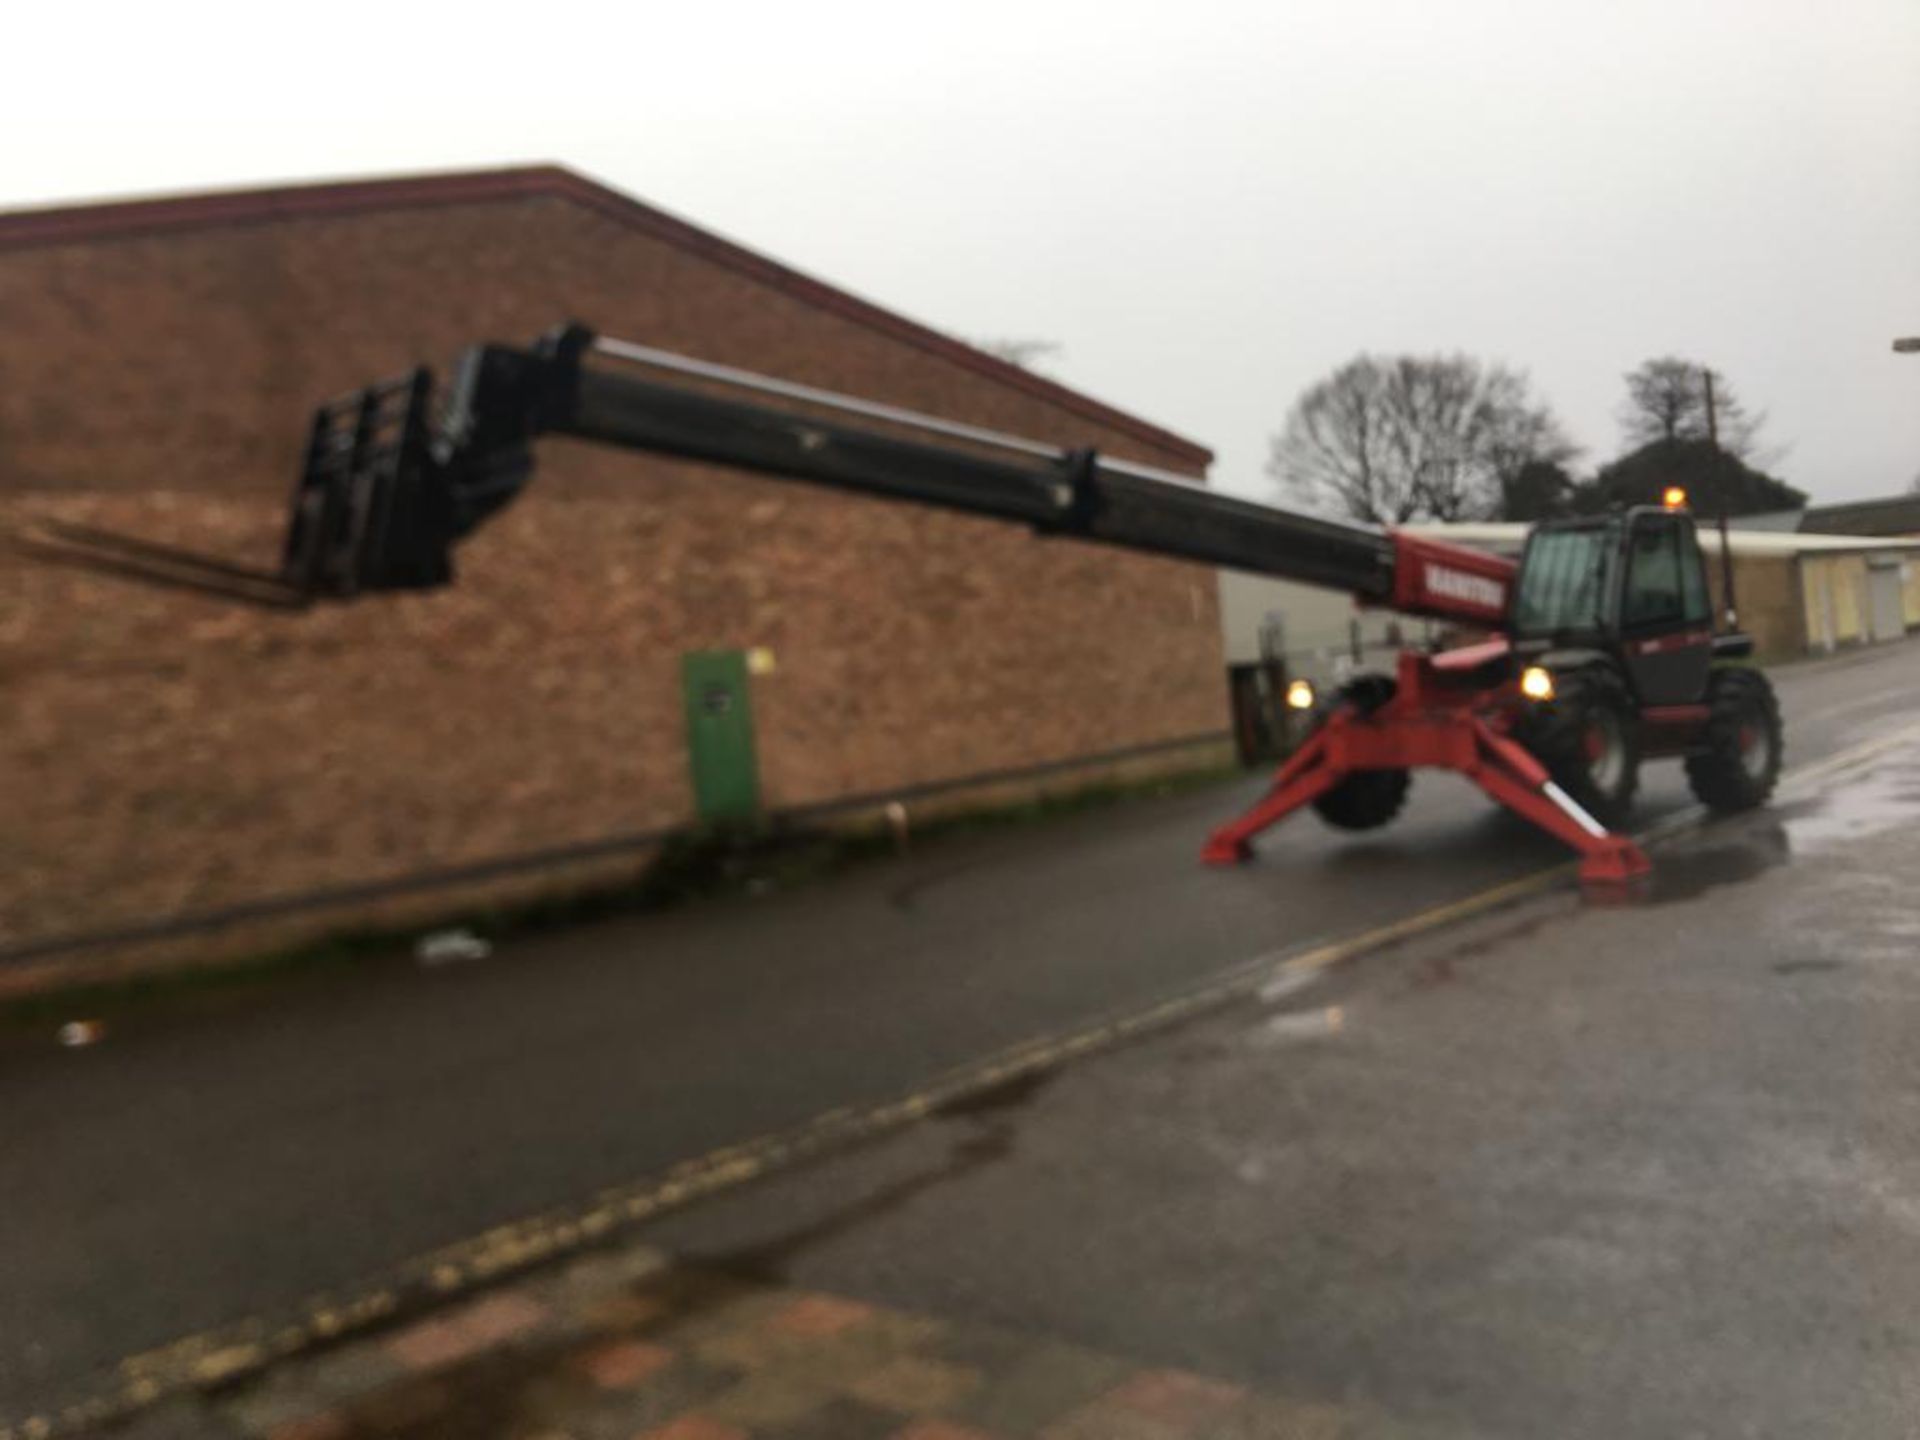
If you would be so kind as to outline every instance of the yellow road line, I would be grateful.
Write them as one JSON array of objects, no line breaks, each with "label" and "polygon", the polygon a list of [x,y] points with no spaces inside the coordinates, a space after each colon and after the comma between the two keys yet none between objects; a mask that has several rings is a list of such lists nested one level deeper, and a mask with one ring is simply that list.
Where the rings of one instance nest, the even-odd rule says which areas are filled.
[{"label": "yellow road line", "polygon": [[[1295,953],[1283,949],[1262,954],[1142,1008],[1033,1040],[947,1073],[921,1089],[863,1109],[837,1108],[791,1129],[764,1134],[673,1165],[666,1175],[603,1191],[585,1203],[510,1222],[402,1264],[380,1283],[347,1297],[317,1295],[288,1315],[262,1317],[192,1336],[118,1362],[119,1385],[64,1409],[0,1426],[0,1440],[50,1440],[128,1416],[166,1398],[232,1384],[292,1355],[406,1316],[559,1256],[575,1253],[696,1201],[910,1126],[929,1115],[1009,1084],[1171,1028],[1253,994],[1276,973],[1314,973],[1550,890],[1573,877],[1578,865],[1569,860],[1357,934]],[[1795,769],[1781,783],[1797,790],[1920,739],[1920,722]],[[1706,812],[1696,807],[1658,823],[1635,837],[1651,844],[1700,825]]]},{"label": "yellow road line", "polygon": [[1920,722],[1915,722],[1880,736],[1864,741],[1834,754],[1791,770],[1783,779],[1783,784],[1795,788],[1801,788],[1845,769],[1852,768],[1906,745],[1920,743]]}]

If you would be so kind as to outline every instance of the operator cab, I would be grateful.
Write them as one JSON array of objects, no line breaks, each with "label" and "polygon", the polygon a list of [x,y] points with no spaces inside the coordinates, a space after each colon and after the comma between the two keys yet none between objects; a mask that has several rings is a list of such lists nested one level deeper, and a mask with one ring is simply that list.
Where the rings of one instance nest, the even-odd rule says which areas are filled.
[{"label": "operator cab", "polygon": [[1713,617],[1704,561],[1692,516],[1678,507],[1638,507],[1621,514],[1539,524],[1529,536],[1513,593],[1512,631],[1521,648],[1602,650],[1616,655],[1641,706],[1694,704],[1703,697],[1714,652]]}]

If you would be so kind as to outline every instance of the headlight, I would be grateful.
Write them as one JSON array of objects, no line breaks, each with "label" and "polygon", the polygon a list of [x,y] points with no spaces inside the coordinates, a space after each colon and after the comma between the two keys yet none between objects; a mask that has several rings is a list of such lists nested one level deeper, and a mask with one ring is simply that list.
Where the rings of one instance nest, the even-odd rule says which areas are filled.
[{"label": "headlight", "polygon": [[1315,703],[1315,693],[1312,684],[1304,679],[1296,679],[1289,684],[1285,693],[1285,702],[1289,708],[1302,711],[1312,709]]},{"label": "headlight", "polygon": [[1554,684],[1552,675],[1546,668],[1539,666],[1529,666],[1523,669],[1520,679],[1520,691],[1526,698],[1536,701],[1551,701],[1554,697]]}]

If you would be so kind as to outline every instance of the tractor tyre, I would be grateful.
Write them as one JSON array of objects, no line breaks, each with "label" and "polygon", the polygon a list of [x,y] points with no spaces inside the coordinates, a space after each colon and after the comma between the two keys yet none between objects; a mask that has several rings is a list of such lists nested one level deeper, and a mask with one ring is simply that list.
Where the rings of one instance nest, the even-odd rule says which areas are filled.
[{"label": "tractor tyre", "polygon": [[[1352,772],[1311,803],[1324,822],[1342,830],[1361,831],[1378,828],[1392,821],[1403,807],[1412,781],[1406,768]],[[1334,696],[1334,708],[1346,706],[1365,716],[1391,701],[1397,687],[1390,676],[1370,673],[1353,678]]]},{"label": "tractor tyre", "polygon": [[1596,665],[1557,676],[1555,699],[1541,703],[1515,735],[1546,769],[1553,781],[1597,821],[1613,830],[1626,821],[1638,783],[1640,740],[1636,709],[1622,676],[1609,666]]},{"label": "tractor tyre", "polygon": [[1783,756],[1783,728],[1775,693],[1763,673],[1755,669],[1730,667],[1713,671],[1706,698],[1710,712],[1702,748],[1686,757],[1685,768],[1694,796],[1711,810],[1726,814],[1756,808],[1769,798],[1778,780]]},{"label": "tractor tyre", "polygon": [[1352,772],[1312,802],[1314,808],[1324,821],[1337,828],[1354,831],[1374,829],[1385,825],[1395,818],[1404,805],[1411,783],[1409,772],[1403,768]]}]

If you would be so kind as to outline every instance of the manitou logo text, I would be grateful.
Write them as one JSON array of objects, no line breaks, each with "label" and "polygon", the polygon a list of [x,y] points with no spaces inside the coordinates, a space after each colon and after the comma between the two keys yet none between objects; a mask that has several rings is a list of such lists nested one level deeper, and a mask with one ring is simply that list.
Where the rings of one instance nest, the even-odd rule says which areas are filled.
[{"label": "manitou logo text", "polygon": [[1493,611],[1504,609],[1505,587],[1498,581],[1434,563],[1426,563],[1424,573],[1425,588],[1430,595],[1454,600]]}]

